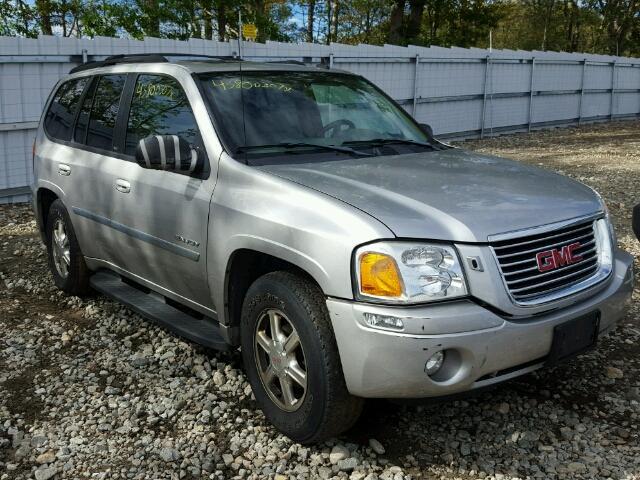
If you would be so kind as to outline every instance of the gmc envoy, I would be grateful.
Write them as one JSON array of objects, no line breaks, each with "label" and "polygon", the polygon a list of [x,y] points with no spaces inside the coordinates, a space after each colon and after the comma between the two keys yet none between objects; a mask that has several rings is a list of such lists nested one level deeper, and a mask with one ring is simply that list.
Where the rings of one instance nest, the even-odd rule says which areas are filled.
[{"label": "gmc envoy", "polygon": [[632,257],[618,248],[606,207],[598,193],[573,179],[516,162],[455,148],[435,139],[429,126],[419,124],[377,87],[360,76],[341,71],[287,62],[254,63],[229,59],[155,54],[117,56],[79,66],[57,84],[48,101],[34,143],[33,202],[56,286],[69,294],[82,295],[94,288],[184,337],[214,349],[239,349],[256,401],[274,427],[298,442],[313,443],[334,436],[354,425],[365,398],[417,398],[445,396],[492,385],[564,360],[589,349],[622,318],[633,288]]}]

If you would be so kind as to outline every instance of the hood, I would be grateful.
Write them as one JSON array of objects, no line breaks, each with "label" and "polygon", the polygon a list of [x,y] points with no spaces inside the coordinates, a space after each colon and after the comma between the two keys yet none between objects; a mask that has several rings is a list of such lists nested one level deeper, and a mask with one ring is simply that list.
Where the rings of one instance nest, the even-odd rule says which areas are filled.
[{"label": "hood", "polygon": [[449,149],[416,154],[360,158],[314,163],[264,165],[257,168],[332,196],[369,214],[383,223],[398,237],[469,242],[486,242],[489,236],[575,218],[602,210],[599,198],[590,188],[567,177],[517,162],[458,149]]}]

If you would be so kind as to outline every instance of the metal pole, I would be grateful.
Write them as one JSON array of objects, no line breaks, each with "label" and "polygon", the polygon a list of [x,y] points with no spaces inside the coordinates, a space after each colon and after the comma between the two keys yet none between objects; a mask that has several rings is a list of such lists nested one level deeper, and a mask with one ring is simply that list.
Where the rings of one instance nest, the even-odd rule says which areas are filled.
[{"label": "metal pole", "polygon": [[329,69],[332,69],[333,67],[334,59],[334,55],[332,52],[329,56]]},{"label": "metal pole", "polygon": [[587,61],[586,57],[583,61],[583,66],[581,80],[580,95],[579,102],[578,121],[578,125],[582,124],[581,123],[582,116],[583,112],[583,102],[585,82],[585,78],[587,62]]},{"label": "metal pole", "polygon": [[412,113],[414,119],[416,118],[417,98],[418,93],[419,69],[419,54],[416,53],[415,58],[414,82],[413,102]]},{"label": "metal pole", "polygon": [[242,22],[241,11],[239,8],[238,15],[238,54],[240,59],[242,59]]},{"label": "metal pole", "polygon": [[531,128],[533,113],[534,91],[534,82],[535,62],[536,60],[534,56],[532,59],[531,66],[530,87],[530,91],[528,119],[528,132],[531,132]]},{"label": "metal pole", "polygon": [[483,102],[482,111],[481,126],[481,130],[480,139],[484,138],[485,121],[486,113],[487,94],[488,84],[488,77],[490,60],[490,56],[486,56],[485,61],[485,74],[484,83]]},{"label": "metal pole", "polygon": [[614,105],[615,91],[615,87],[616,61],[613,61],[612,64],[611,90],[610,109],[610,120],[613,120],[614,116]]}]

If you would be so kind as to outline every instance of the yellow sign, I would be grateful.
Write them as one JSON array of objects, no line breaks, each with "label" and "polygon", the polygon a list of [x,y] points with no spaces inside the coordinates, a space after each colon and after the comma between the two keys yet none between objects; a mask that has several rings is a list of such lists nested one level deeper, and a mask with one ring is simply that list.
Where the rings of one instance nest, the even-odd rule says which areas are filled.
[{"label": "yellow sign", "polygon": [[242,33],[245,39],[248,40],[255,40],[257,37],[257,27],[253,24],[244,24],[242,27]]}]

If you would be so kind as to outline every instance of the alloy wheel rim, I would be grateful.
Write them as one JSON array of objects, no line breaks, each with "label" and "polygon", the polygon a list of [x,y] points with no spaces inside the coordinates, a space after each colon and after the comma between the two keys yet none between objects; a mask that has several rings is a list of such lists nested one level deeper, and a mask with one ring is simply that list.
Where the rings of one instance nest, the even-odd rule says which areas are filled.
[{"label": "alloy wheel rim", "polygon": [[306,395],[307,387],[307,377],[306,360],[299,336],[294,326],[282,311],[275,309],[267,309],[260,314],[256,327],[254,338],[254,350],[257,369],[263,385],[272,401],[281,409],[288,412],[292,412],[298,410],[302,404]]},{"label": "alloy wheel rim", "polygon": [[68,276],[70,264],[70,248],[69,241],[64,222],[61,218],[57,218],[54,224],[52,238],[52,253],[55,267],[58,274],[65,280]]}]

